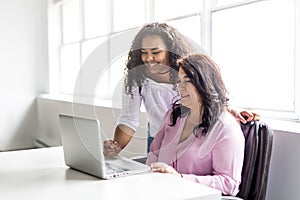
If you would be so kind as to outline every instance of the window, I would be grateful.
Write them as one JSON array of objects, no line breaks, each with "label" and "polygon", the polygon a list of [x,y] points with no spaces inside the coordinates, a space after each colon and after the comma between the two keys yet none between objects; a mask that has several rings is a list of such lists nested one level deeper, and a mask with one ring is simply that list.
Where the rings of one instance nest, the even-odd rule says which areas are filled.
[{"label": "window", "polygon": [[232,95],[235,102],[241,107],[258,109],[259,110],[280,112],[286,115],[295,112],[295,26],[294,0],[281,1],[283,0],[270,0],[268,1],[258,1],[253,3],[241,4],[237,4],[229,6],[224,9],[217,9],[212,12],[211,52],[214,59],[222,68],[222,73],[229,91]]},{"label": "window", "polygon": [[78,42],[81,38],[81,24],[80,11],[79,0],[75,0],[71,1],[67,1],[62,8],[62,27],[63,43],[66,44],[73,42]]},{"label": "window", "polygon": [[145,1],[143,0],[125,0],[127,1],[121,0],[113,0],[113,31],[118,31],[125,30],[129,28],[134,28],[140,26],[142,26],[146,21],[145,22],[146,17],[145,12]]},{"label": "window", "polygon": [[[188,0],[189,3],[182,10],[181,0],[164,1],[152,0],[131,0],[127,1],[119,0],[60,0],[61,3],[53,6],[52,12],[59,12],[56,16],[58,20],[57,24],[61,24],[61,29],[56,27],[55,31],[61,31],[61,40],[56,39],[58,46],[56,54],[57,60],[52,68],[58,68],[57,70],[51,69],[50,86],[54,92],[58,92],[64,94],[74,94],[74,92],[84,95],[91,95],[102,98],[121,98],[117,94],[120,89],[124,72],[126,57],[132,41],[135,35],[141,26],[147,22],[155,20],[158,21],[164,20],[183,31],[180,31],[193,41],[201,42],[201,35],[200,12],[202,5],[202,1],[196,0]],[[98,80],[93,80],[98,84],[89,89],[90,81],[88,77],[88,69],[93,67],[87,66],[90,59],[97,59],[92,56],[96,51],[100,52],[102,65],[99,62],[99,68],[103,68],[98,74]],[[173,10],[172,14],[165,14],[167,5]],[[188,31],[191,23],[195,24],[194,31]],[[125,40],[120,41],[122,44],[117,43],[121,38],[126,36]],[[120,52],[120,46],[127,48]],[[131,29],[135,29],[135,34],[132,33]],[[88,94],[85,90],[89,90]],[[94,74],[89,75],[94,77]]]},{"label": "window", "polygon": [[162,0],[156,0],[154,3],[154,15],[156,20],[159,21],[175,18],[181,17],[183,16],[190,15],[198,13],[202,10],[202,6],[203,2],[198,0],[185,0],[184,3],[180,0],[166,0],[160,1]]},{"label": "window", "polygon": [[[200,15],[194,15],[196,16],[187,17],[180,19],[172,20],[166,22],[171,25],[177,29],[181,31],[180,32],[193,42],[194,42],[199,45],[201,44],[201,19]],[[194,24],[193,31],[190,30],[190,24]]]},{"label": "window", "polygon": [[[152,21],[164,21],[172,25],[198,45],[217,62],[220,67],[233,104],[238,107],[253,109],[266,116],[299,121],[300,111],[300,68],[299,64],[300,52],[299,35],[300,29],[298,24],[300,24],[299,3],[293,0],[188,0],[131,0],[127,1],[117,0],[59,0],[60,4],[50,4],[49,11],[49,52],[53,52],[49,58],[50,72],[50,86],[54,92],[64,94],[74,94],[75,90],[83,95],[92,95],[96,98],[119,99],[121,95],[122,81],[127,53],[134,35],[144,23]],[[95,62],[93,69],[99,69],[96,74],[87,73],[88,66],[91,61]]]},{"label": "window", "polygon": [[84,0],[83,11],[84,28],[83,29],[85,38],[92,38],[107,34],[108,32],[108,4],[106,1],[100,0]]},{"label": "window", "polygon": [[61,66],[65,66],[60,68],[60,80],[64,80],[63,82],[59,82],[61,83],[60,88],[63,92],[71,94],[73,91],[75,83],[79,73],[78,73],[80,69],[80,55],[79,45],[75,43],[76,44],[67,45],[63,46],[61,50]]}]

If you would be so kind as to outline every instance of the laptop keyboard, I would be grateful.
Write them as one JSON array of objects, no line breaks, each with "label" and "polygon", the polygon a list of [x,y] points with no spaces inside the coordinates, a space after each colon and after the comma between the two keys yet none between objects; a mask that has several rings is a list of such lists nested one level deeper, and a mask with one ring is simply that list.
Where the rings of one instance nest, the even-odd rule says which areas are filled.
[{"label": "laptop keyboard", "polygon": [[106,173],[110,174],[114,173],[125,172],[123,171],[127,171],[130,169],[123,168],[119,166],[113,165],[106,163]]}]

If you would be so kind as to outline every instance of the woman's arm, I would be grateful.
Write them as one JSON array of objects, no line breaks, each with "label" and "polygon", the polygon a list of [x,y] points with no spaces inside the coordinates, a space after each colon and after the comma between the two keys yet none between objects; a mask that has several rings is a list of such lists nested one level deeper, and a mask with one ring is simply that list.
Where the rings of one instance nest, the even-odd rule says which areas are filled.
[{"label": "woman's arm", "polygon": [[241,174],[243,165],[244,153],[245,140],[243,134],[238,125],[234,129],[230,127],[222,128],[224,132],[228,132],[228,134],[224,134],[215,144],[211,144],[213,147],[211,154],[212,162],[212,173],[205,176],[199,176],[191,174],[182,174],[183,178],[191,180],[220,190],[223,194],[230,195],[236,195],[238,192],[239,185],[241,181]]},{"label": "woman's arm", "polygon": [[134,133],[135,133],[134,130],[127,126],[122,124],[121,124],[116,127],[114,137],[114,141],[117,142],[118,145],[121,149],[125,148],[132,138]]},{"label": "woman's arm", "polygon": [[244,123],[244,124],[252,120],[258,120],[260,119],[260,115],[256,113],[246,110],[239,111],[236,109],[232,108],[229,106],[227,106],[227,110],[235,117],[237,121]]},{"label": "woman's arm", "polygon": [[104,143],[103,154],[104,152],[105,157],[113,157],[117,156],[122,149],[125,148],[130,141],[134,133],[134,130],[125,125],[118,125],[115,130],[114,139],[112,140],[105,140]]},{"label": "woman's arm", "polygon": [[122,100],[122,108],[121,113],[118,119],[118,124],[115,129],[114,135],[114,139],[113,140],[111,139],[104,141],[104,145],[103,152],[106,157],[113,157],[117,156],[120,151],[127,146],[135,132],[135,130],[139,123],[140,112],[140,108],[142,100],[141,94],[140,96],[137,86],[133,89],[133,94],[126,94],[124,90],[123,89]]},{"label": "woman's arm", "polygon": [[[194,156],[191,155],[187,158],[190,159],[190,163],[193,163],[194,158],[195,163],[199,162],[197,166],[194,163],[194,167],[190,166],[189,165],[187,160],[183,161],[182,159],[180,162],[184,162],[181,166],[181,171],[178,172],[172,167],[166,164],[158,162],[151,165],[153,171],[173,174],[192,181],[203,184],[208,186],[220,190],[224,194],[232,195],[236,195],[238,191],[239,185],[241,181],[241,173],[243,164],[244,152],[244,137],[238,125],[234,129],[230,127],[225,129],[221,123],[221,130],[229,133],[227,134],[220,134],[224,136],[218,137],[218,140],[213,140],[207,145],[212,148],[209,154],[201,160],[197,161],[199,159],[196,152]],[[199,168],[212,168],[211,173],[204,174],[200,175],[191,171],[194,168],[197,172]],[[186,165],[186,170],[189,173],[183,173],[184,169],[182,165]]]}]

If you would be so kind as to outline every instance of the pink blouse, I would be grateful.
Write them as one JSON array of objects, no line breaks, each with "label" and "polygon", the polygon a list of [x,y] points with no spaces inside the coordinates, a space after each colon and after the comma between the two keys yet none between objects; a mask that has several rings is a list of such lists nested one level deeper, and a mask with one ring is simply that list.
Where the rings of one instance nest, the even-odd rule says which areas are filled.
[{"label": "pink blouse", "polygon": [[241,181],[241,173],[243,164],[244,152],[244,137],[239,125],[233,116],[227,112],[222,113],[217,121],[207,134],[206,136],[202,136],[200,130],[198,130],[197,135],[192,134],[184,141],[179,143],[180,136],[186,120],[186,117],[178,119],[176,125],[172,127],[169,126],[172,109],[170,109],[166,114],[163,122],[151,145],[149,154],[146,163],[149,165],[154,162],[164,162],[171,166],[180,173],[182,174],[183,178],[191,180],[220,190],[224,194],[235,195],[239,192],[238,188]]}]

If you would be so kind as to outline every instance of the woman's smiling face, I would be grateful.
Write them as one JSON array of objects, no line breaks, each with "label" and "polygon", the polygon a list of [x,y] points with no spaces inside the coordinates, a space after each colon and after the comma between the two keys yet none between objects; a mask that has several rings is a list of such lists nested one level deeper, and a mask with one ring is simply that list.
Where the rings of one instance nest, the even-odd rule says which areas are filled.
[{"label": "woman's smiling face", "polygon": [[198,110],[199,108],[199,104],[201,104],[201,99],[199,94],[196,88],[193,84],[190,79],[186,74],[182,68],[180,66],[178,74],[178,90],[180,94],[181,98],[181,101],[182,105],[191,109],[195,109]]},{"label": "woman's smiling face", "polygon": [[147,35],[149,36],[145,36],[142,40],[141,47],[141,58],[142,60],[146,65],[150,73],[155,74],[162,74],[166,73],[170,71],[169,60],[169,55],[167,49],[167,47],[165,43],[161,37],[157,35]]}]

